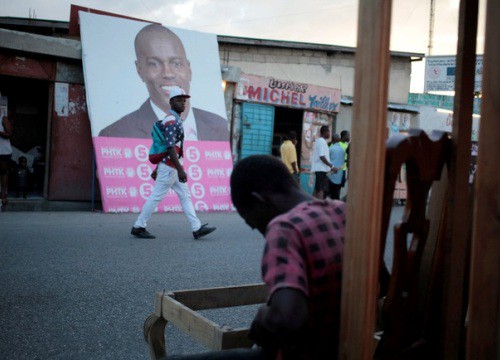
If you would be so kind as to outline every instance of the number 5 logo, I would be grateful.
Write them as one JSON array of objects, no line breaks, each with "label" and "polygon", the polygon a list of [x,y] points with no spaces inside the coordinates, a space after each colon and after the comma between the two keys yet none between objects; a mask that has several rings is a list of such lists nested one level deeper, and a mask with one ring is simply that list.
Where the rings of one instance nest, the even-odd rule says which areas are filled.
[{"label": "number 5 logo", "polygon": [[151,169],[148,164],[144,163],[141,163],[137,168],[137,172],[138,176],[141,180],[145,181],[149,180],[149,178],[151,174]]},{"label": "number 5 logo", "polygon": [[190,148],[189,146],[185,152],[186,156],[186,158],[192,163],[193,163],[197,162],[200,158],[200,154],[199,150],[195,147],[194,146],[190,146]]},{"label": "number 5 logo", "polygon": [[202,199],[205,195],[205,189],[203,185],[199,183],[194,183],[191,187],[191,192],[194,197],[198,199]]},{"label": "number 5 logo", "polygon": [[205,202],[201,201],[197,201],[194,206],[196,211],[208,211],[209,209],[208,205]]},{"label": "number 5 logo", "polygon": [[188,169],[189,176],[192,180],[197,181],[201,179],[203,174],[201,167],[197,165],[191,165]]},{"label": "number 5 logo", "polygon": [[135,151],[134,151],[136,159],[140,161],[144,161],[148,160],[149,156],[149,152],[148,148],[144,145],[139,145],[135,147]]},{"label": "number 5 logo", "polygon": [[151,184],[147,183],[143,183],[140,187],[140,194],[143,199],[147,199],[150,196],[153,189],[153,187]]}]

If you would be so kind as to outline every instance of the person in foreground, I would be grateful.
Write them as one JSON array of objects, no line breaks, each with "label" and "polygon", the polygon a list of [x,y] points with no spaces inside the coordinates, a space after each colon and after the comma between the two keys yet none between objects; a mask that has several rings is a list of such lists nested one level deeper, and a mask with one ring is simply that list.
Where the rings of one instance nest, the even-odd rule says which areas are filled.
[{"label": "person in foreground", "polygon": [[237,163],[231,176],[231,194],[233,203],[240,215],[252,229],[256,229],[265,236],[265,244],[261,265],[262,277],[269,290],[268,302],[259,309],[251,325],[250,337],[259,346],[260,350],[231,350],[171,358],[179,359],[337,359],[338,347],[343,250],[345,227],[345,204],[340,201],[316,199],[303,191],[280,159],[265,155],[253,155]]},{"label": "person in foreground", "polygon": [[173,88],[170,93],[170,103],[171,109],[160,125],[164,132],[165,138],[167,145],[167,155],[159,164],[155,172],[155,186],[150,196],[147,200],[132,229],[131,234],[139,238],[145,238],[152,239],[156,237],[146,230],[147,222],[150,218],[155,208],[163,199],[170,187],[177,193],[183,210],[190,222],[194,238],[198,239],[216,230],[216,227],[209,227],[208,224],[201,225],[200,221],[196,215],[187,183],[187,175],[180,161],[182,154],[182,146],[184,139],[184,133],[182,121],[179,115],[185,110],[186,99],[189,97],[182,88]]}]

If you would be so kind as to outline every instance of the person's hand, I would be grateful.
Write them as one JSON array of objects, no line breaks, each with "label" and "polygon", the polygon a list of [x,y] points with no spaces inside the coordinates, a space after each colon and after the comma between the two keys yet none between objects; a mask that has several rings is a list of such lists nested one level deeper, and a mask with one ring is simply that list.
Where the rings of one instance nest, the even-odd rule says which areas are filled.
[{"label": "person's hand", "polygon": [[332,169],[332,172],[336,174],[339,170],[338,168],[332,166],[331,171]]},{"label": "person's hand", "polygon": [[178,177],[180,182],[182,183],[186,183],[187,181],[187,176],[186,172],[182,169],[178,170]]},{"label": "person's hand", "polygon": [[269,330],[265,328],[264,323],[267,312],[269,309],[269,305],[262,305],[259,309],[253,321],[248,335],[250,339],[254,341],[258,346],[262,348],[266,359],[275,359],[278,351],[278,347],[276,343],[273,342],[273,337],[269,331]]}]

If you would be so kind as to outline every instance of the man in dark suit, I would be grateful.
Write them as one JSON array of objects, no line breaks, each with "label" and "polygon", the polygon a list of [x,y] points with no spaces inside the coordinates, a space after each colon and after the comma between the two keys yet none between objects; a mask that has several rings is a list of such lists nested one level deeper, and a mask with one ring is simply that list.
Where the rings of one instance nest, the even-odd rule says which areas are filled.
[{"label": "man in dark suit", "polygon": [[[140,30],[135,39],[135,50],[137,59],[135,63],[138,74],[147,87],[150,96],[139,109],[126,115],[114,123],[101,130],[98,136],[111,137],[140,138],[150,138],[153,124],[157,121],[162,120],[170,110],[169,95],[171,89],[179,87],[189,93],[192,75],[189,61],[186,56],[184,47],[180,39],[170,30],[160,25],[151,24]],[[219,115],[196,108],[190,108],[189,101],[182,117],[187,140],[224,141],[229,141],[228,122]],[[194,121],[187,117],[190,109],[193,113]]]}]

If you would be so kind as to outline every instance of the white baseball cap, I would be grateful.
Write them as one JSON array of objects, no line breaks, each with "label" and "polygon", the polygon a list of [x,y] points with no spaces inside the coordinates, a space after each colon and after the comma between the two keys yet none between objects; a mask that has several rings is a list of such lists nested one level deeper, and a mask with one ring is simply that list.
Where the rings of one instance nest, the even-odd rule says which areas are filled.
[{"label": "white baseball cap", "polygon": [[181,88],[179,87],[175,87],[169,90],[169,100],[175,97],[181,97],[190,98],[190,95],[186,94],[184,90]]}]

